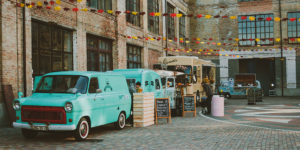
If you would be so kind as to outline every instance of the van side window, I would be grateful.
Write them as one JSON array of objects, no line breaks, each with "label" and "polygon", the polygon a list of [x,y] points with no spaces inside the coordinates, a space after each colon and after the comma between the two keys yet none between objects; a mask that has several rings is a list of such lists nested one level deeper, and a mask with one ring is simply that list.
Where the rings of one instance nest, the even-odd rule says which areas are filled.
[{"label": "van side window", "polygon": [[174,79],[172,78],[168,78],[168,83],[167,81],[168,87],[174,87]]},{"label": "van side window", "polygon": [[155,89],[160,89],[160,84],[158,79],[155,79]]},{"label": "van side window", "polygon": [[89,88],[89,93],[96,93],[96,91],[99,87],[98,80],[95,76],[94,78],[91,78]]},{"label": "van side window", "polygon": [[147,81],[145,81],[145,86],[148,86],[149,84],[149,82]]},{"label": "van side window", "polygon": [[154,86],[154,82],[152,81],[151,80],[151,85]]}]

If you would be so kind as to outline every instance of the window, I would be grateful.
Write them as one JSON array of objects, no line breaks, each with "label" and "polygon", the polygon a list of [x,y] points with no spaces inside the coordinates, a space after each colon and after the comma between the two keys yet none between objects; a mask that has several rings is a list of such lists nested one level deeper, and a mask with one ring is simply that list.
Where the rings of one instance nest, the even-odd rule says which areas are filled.
[{"label": "window", "polygon": [[92,77],[94,78],[91,78],[89,88],[89,93],[96,93],[96,91],[99,87],[98,79],[96,77]]},{"label": "window", "polygon": [[92,8],[99,9],[101,9],[105,11],[108,10],[112,10],[112,1],[110,0],[88,0],[87,3],[88,1],[87,5]]},{"label": "window", "polygon": [[[170,39],[174,39],[175,37],[175,20],[174,18],[169,16],[168,18],[167,16],[167,23],[168,21],[167,26],[167,35],[169,36],[166,36]],[[174,13],[174,7],[170,4],[168,2],[167,7],[167,11],[169,15],[172,13]]]},{"label": "window", "polygon": [[[126,10],[131,11],[129,12],[134,12],[132,11],[139,12],[140,12],[140,1],[138,0],[126,0]],[[128,22],[136,26],[140,26],[140,17],[137,13],[137,15],[133,15],[132,13],[128,14],[126,14],[126,18],[127,22]]]},{"label": "window", "polygon": [[139,68],[143,67],[140,65],[142,64],[141,61],[141,47],[131,45],[127,45],[127,68]]},{"label": "window", "polygon": [[[186,31],[185,22],[185,17],[184,14],[181,18],[180,16],[179,23],[179,38],[183,38],[184,41],[185,41],[186,36],[184,35],[186,34],[185,29]],[[181,43],[180,44],[184,46],[187,44],[185,42]],[[178,13],[182,14],[184,13],[180,12]]]},{"label": "window", "polygon": [[33,76],[40,75],[55,71],[62,71],[73,70],[73,40],[72,31],[56,25],[51,24],[38,21],[32,21],[32,60]]},{"label": "window", "polygon": [[300,22],[298,18],[300,18],[300,12],[291,12],[293,13],[288,13],[288,19],[290,20],[292,18],[296,18],[296,20],[294,21],[288,21],[288,35],[289,43],[300,43],[300,41],[297,40],[297,38],[300,38]]},{"label": "window", "polygon": [[174,79],[172,78],[168,78],[168,83],[167,81],[168,85],[166,86],[170,87],[174,87]]},{"label": "window", "polygon": [[88,71],[99,71],[104,72],[110,70],[112,70],[112,62],[113,64],[112,57],[112,42],[113,41],[89,35],[87,37],[87,67]]},{"label": "window", "polygon": [[88,78],[84,76],[79,76],[75,75],[73,76],[59,75],[55,75],[53,76],[46,76],[42,78],[41,82],[38,87],[36,91],[38,93],[80,93],[85,94],[86,92],[88,80]]},{"label": "window", "polygon": [[[274,35],[274,21],[266,21],[266,18],[269,17],[273,18],[273,14],[266,14],[262,15],[256,15],[240,16],[238,18],[238,26],[239,40],[240,38],[239,45],[242,46],[246,46],[265,45],[273,45],[274,43],[274,39],[273,41]],[[250,22],[249,18],[251,16],[255,17],[255,20],[251,21]],[[242,17],[246,17],[247,19],[242,20]],[[256,40],[256,39],[261,39],[257,41]]]},{"label": "window", "polygon": [[[158,34],[159,34],[159,17],[155,16],[152,16],[148,15],[148,30],[153,33]],[[148,13],[155,12],[159,12],[159,0],[148,0]]]},{"label": "window", "polygon": [[155,79],[155,89],[160,89],[160,86],[159,79]]}]

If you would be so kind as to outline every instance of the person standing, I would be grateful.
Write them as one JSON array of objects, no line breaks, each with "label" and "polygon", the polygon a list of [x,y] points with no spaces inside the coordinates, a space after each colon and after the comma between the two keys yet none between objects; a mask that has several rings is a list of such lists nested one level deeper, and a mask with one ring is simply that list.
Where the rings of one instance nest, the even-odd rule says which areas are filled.
[{"label": "person standing", "polygon": [[202,84],[205,94],[206,92],[207,99],[206,103],[207,109],[208,110],[207,112],[208,116],[211,112],[211,103],[213,94],[211,88],[208,84],[207,82],[203,82]]},{"label": "person standing", "polygon": [[141,84],[142,83],[138,82],[136,84],[136,92],[138,93],[142,93],[143,91],[142,87],[141,89]]}]

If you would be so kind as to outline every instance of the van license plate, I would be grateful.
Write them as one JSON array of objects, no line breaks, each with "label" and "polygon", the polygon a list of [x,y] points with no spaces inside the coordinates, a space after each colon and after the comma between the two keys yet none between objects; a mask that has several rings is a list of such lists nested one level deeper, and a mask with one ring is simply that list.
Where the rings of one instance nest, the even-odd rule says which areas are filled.
[{"label": "van license plate", "polygon": [[48,127],[46,126],[32,126],[32,128],[33,130],[46,131],[48,130]]}]

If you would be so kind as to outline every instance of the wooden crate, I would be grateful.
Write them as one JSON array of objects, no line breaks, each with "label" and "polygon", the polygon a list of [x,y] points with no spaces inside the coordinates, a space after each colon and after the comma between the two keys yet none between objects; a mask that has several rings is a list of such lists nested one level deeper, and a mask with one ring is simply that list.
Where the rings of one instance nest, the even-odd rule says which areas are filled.
[{"label": "wooden crate", "polygon": [[134,127],[144,127],[149,126],[154,124],[154,93],[134,93],[133,98],[133,113]]}]

